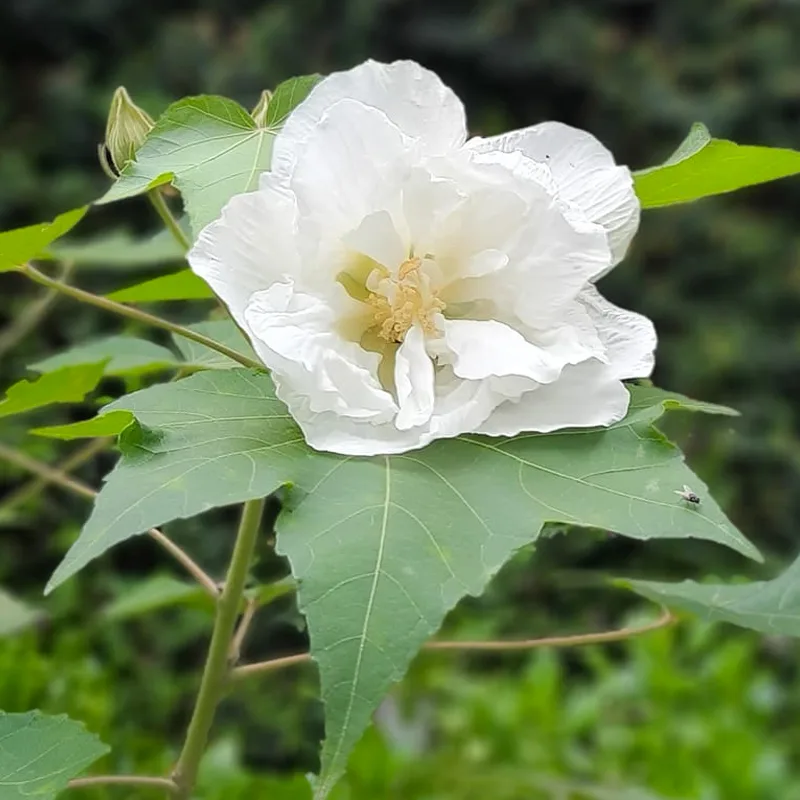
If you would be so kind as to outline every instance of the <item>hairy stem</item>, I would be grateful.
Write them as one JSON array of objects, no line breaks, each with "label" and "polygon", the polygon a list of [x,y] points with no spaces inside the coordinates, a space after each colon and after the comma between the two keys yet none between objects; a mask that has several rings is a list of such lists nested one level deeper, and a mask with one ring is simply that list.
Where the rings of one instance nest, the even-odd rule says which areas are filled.
[{"label": "hairy stem", "polygon": [[[432,641],[425,644],[423,649],[430,650],[490,651],[508,651],[533,649],[543,647],[569,647],[618,641],[647,633],[667,626],[676,621],[676,617],[668,609],[664,608],[660,617],[655,621],[639,626],[625,627],[609,631],[521,640],[473,641]],[[240,680],[255,675],[270,672],[308,661],[312,658],[309,653],[301,653],[270,660],[241,666],[234,669],[231,675],[232,680]]]},{"label": "hairy stem", "polygon": [[165,789],[171,793],[177,793],[178,788],[174,781],[168,778],[128,775],[111,775],[107,776],[92,776],[70,780],[67,788],[90,788],[107,785],[121,785],[150,787],[156,789]]},{"label": "hairy stem", "polygon": [[[75,494],[91,499],[97,497],[97,492],[79,480],[11,448],[0,443],[0,458],[40,477],[43,481],[57,485]],[[215,599],[219,597],[219,591],[215,582],[190,556],[158,529],[153,528],[146,532],[178,561],[195,579],[209,595]]]},{"label": "hairy stem", "polygon": [[223,591],[218,604],[211,641],[195,706],[184,744],[173,774],[173,779],[179,788],[177,795],[180,800],[187,800],[191,795],[216,711],[225,689],[230,671],[229,655],[250,566],[258,536],[265,500],[259,499],[245,503]]},{"label": "hairy stem", "polygon": [[159,187],[148,192],[147,196],[156,211],[166,227],[184,251],[187,252],[191,246],[191,242],[187,237],[169,208]]},{"label": "hairy stem", "polygon": [[108,311],[175,334],[194,341],[216,351],[249,368],[263,369],[263,364],[221,343],[188,328],[135,308],[63,283],[44,274],[29,264],[21,266],[22,273],[34,281],[80,301]]}]

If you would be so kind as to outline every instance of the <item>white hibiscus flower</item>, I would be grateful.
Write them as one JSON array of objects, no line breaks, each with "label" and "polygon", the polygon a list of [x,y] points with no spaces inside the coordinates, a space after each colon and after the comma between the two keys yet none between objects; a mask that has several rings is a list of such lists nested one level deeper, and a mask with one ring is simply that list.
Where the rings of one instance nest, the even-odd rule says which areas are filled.
[{"label": "white hibiscus flower", "polygon": [[647,318],[612,306],[592,285],[622,258],[638,226],[640,210],[630,175],[592,135],[552,121],[496,137],[467,139],[464,110],[457,96],[432,73],[409,61],[386,65],[369,61],[351,70],[330,75],[293,111],[274,143],[272,171],[262,175],[258,190],[231,198],[220,218],[203,230],[188,260],[224,302],[273,376],[278,393],[315,449],[358,455],[398,453],[464,433],[502,435],[611,424],[624,416],[630,398],[621,380],[646,376],[652,371],[656,334]]}]

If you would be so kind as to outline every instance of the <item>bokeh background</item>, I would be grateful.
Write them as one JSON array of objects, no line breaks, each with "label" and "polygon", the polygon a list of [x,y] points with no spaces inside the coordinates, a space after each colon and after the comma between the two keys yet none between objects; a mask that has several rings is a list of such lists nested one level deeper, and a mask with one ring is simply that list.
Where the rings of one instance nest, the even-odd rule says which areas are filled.
[{"label": "bokeh background", "polygon": [[[222,93],[252,107],[261,91],[292,75],[346,68],[365,58],[412,58],[437,71],[464,99],[473,132],[486,135],[552,118],[591,130],[633,169],[653,165],[674,150],[694,120],[704,121],[716,136],[747,143],[800,148],[800,3],[795,0],[402,0],[173,0],[4,0],[0,5],[0,224],[4,229],[45,219],[99,196],[108,184],[95,159],[111,94],[122,83],[153,116],[184,94]],[[494,656],[423,654],[359,747],[339,797],[448,800],[540,798],[613,800],[789,800],[800,797],[800,653],[795,643],[687,620],[679,627],[605,649]],[[788,180],[697,204],[647,212],[629,259],[602,282],[607,297],[653,318],[661,336],[655,382],[663,387],[739,408],[740,420],[671,419],[666,426],[731,517],[767,556],[765,566],[751,565],[717,547],[690,542],[643,544],[583,531],[559,531],[505,568],[484,598],[463,603],[447,624],[449,634],[468,636],[532,636],[608,627],[648,611],[638,600],[606,587],[603,576],[770,578],[800,551],[800,180]],[[88,513],[85,502],[51,488],[31,488],[26,475],[0,463],[0,587],[42,612],[37,625],[0,638],[0,709],[69,712],[114,746],[103,771],[166,771],[186,725],[209,628],[209,612],[200,605],[127,613],[118,601],[149,577],[174,575],[172,565],[144,539],[119,547],[45,600],[41,588]],[[231,695],[220,716],[198,796],[209,798],[305,797],[301,773],[314,769],[322,724],[314,671],[306,667],[254,680]],[[25,366],[48,352],[100,335],[136,327],[62,300],[19,342],[14,325],[40,294],[17,277],[4,276],[0,288],[0,377],[3,387],[25,375]],[[246,656],[255,659],[302,650],[305,631],[289,597],[259,616]],[[233,513],[225,510],[169,528],[212,572],[220,573],[229,550]],[[146,202],[133,202],[93,212],[80,231],[123,225],[138,233],[155,230],[156,220]],[[0,427],[2,440],[52,464],[71,450],[26,435],[21,422]],[[94,269],[74,276],[79,283],[99,292],[125,282],[119,273]],[[114,462],[109,452],[83,465],[77,474],[96,486]],[[172,304],[160,310],[179,320],[197,321],[207,311],[202,305]],[[261,575],[279,578],[286,566],[265,554]],[[135,797],[135,791],[96,790],[86,797]],[[90,412],[72,408],[60,413],[65,422]],[[107,395],[126,389],[109,380]]]}]

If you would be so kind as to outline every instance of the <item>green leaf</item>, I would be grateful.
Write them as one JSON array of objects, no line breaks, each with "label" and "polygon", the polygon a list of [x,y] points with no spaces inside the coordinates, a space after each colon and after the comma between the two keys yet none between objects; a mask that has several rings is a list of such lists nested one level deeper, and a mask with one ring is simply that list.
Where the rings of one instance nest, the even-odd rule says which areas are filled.
[{"label": "green leaf", "polygon": [[670,583],[620,580],[619,583],[656,602],[694,614],[711,621],[722,621],[768,634],[800,637],[800,557],[784,572],[774,580],[739,584],[714,584],[689,581]]},{"label": "green leaf", "polygon": [[721,194],[800,173],[800,152],[788,149],[741,145],[725,140],[712,138],[705,126],[696,123],[683,143],[663,165],[634,173],[635,189],[643,208],[653,208],[672,204],[689,202],[705,197]]},{"label": "green leaf", "polygon": [[46,716],[37,711],[20,714],[0,714],[0,800],[20,800],[33,797],[43,800],[49,800],[66,788],[69,781],[110,750],[82,725],[64,716]]},{"label": "green leaf", "polygon": [[318,73],[289,79],[281,83],[276,87],[267,107],[265,118],[265,123],[268,128],[276,129],[282,126],[291,111],[305,99],[313,88],[322,79]]},{"label": "green leaf", "polygon": [[113,411],[90,419],[70,424],[43,427],[31,429],[29,432],[35,435],[68,441],[77,439],[107,437],[121,435],[130,425],[136,423],[133,415],[126,411]]},{"label": "green leaf", "polygon": [[147,268],[163,264],[185,261],[185,254],[170,232],[163,230],[147,238],[134,238],[126,231],[117,230],[86,240],[64,239],[48,249],[49,254],[59,259],[73,262],[81,268],[102,268],[110,270],[127,270],[133,268]]},{"label": "green leaf", "polygon": [[[241,365],[224,355],[195,341],[174,334],[173,341],[185,360],[187,365],[205,369],[222,369],[241,368]],[[254,359],[258,358],[250,344],[235,324],[230,319],[207,321],[187,326],[192,330],[214,339],[218,343],[223,344],[240,353]]]},{"label": "green leaf", "polygon": [[51,372],[64,367],[105,362],[104,372],[108,375],[135,375],[173,367],[180,362],[170,350],[149,341],[127,336],[111,336],[83,344],[30,365],[29,369],[41,373]]},{"label": "green leaf", "polygon": [[0,233],[0,272],[13,270],[28,261],[39,257],[50,244],[73,228],[82,218],[86,213],[88,206],[84,206],[64,213],[55,218],[52,222],[36,224],[22,228]]},{"label": "green leaf", "polygon": [[[104,485],[88,523],[47,586],[51,590],[110,547],[146,529],[214,507],[263,496],[288,483],[294,486],[294,510],[278,519],[278,550],[289,557],[311,634],[312,655],[319,664],[326,715],[326,740],[317,795],[324,798],[343,770],[350,751],[388,687],[402,676],[409,662],[461,596],[481,593],[492,576],[519,548],[535,540],[546,521],[563,521],[603,528],[639,539],[700,537],[724,544],[755,558],[758,551],[732,527],[675,448],[650,426],[668,407],[720,411],[677,395],[633,387],[630,416],[606,430],[575,430],[510,439],[464,436],[399,456],[371,459],[342,457],[311,451],[274,393],[267,374],[237,369],[223,372],[203,372],[181,381],[142,390],[109,406],[130,410],[147,430],[127,431],[121,443],[122,458]],[[692,506],[673,494],[687,482],[705,497],[701,506]]]},{"label": "green leaf", "polygon": [[45,374],[33,381],[21,380],[7,390],[6,399],[0,402],[0,418],[32,410],[56,403],[75,403],[83,401],[84,397],[97,386],[104,373],[105,367],[103,363],[68,366]]},{"label": "green leaf", "polygon": [[197,584],[179,580],[165,574],[156,574],[132,587],[128,587],[113,601],[105,607],[103,614],[108,620],[121,621],[177,605],[191,605],[204,607],[213,612],[214,603]]},{"label": "green leaf", "polygon": [[144,303],[179,300],[212,299],[216,297],[206,282],[189,269],[180,271],[148,280],[116,291],[106,296],[110,299],[125,303]]},{"label": "green leaf", "polygon": [[107,406],[106,411],[132,411],[140,425],[127,428],[119,443],[123,456],[106,481],[97,500],[92,515],[45,589],[49,592],[107,549],[157,524],[173,519],[190,517],[208,509],[268,495],[286,483],[296,479],[312,486],[317,476],[337,463],[336,458],[315,454],[306,447],[302,435],[282,403],[275,398],[271,381],[265,373],[242,370],[203,371],[181,381],[154,386],[127,396]]},{"label": "green leaf", "polygon": [[171,181],[182,194],[195,237],[205,225],[217,218],[229,197],[255,188],[259,174],[269,169],[274,131],[258,127],[245,109],[227,98],[215,96],[201,96],[183,99],[171,105],[159,119],[137,154],[136,160],[128,164],[117,181],[97,203],[103,204],[131,197]]},{"label": "green leaf", "polygon": [[[758,558],[758,552],[726,519],[701,482],[685,465],[681,453],[650,425],[669,407],[718,412],[727,410],[649,388],[633,387],[629,417],[608,429],[571,430],[547,435],[529,434],[510,439],[469,436],[435,443],[425,449],[383,459],[347,459],[323,478],[293,512],[279,518],[278,550],[288,557],[299,586],[299,606],[308,621],[312,656],[318,664],[326,713],[326,733],[315,797],[327,797],[382,697],[402,675],[421,645],[437,631],[446,613],[466,594],[479,595],[493,575],[520,547],[535,540],[546,522],[566,522],[606,529],[638,539],[698,537],[725,544],[746,555]],[[705,498],[699,508],[683,501],[674,492],[688,483]]]},{"label": "green leaf", "polygon": [[43,616],[41,612],[28,606],[1,589],[0,590],[0,636],[4,636],[24,630],[39,621]]}]

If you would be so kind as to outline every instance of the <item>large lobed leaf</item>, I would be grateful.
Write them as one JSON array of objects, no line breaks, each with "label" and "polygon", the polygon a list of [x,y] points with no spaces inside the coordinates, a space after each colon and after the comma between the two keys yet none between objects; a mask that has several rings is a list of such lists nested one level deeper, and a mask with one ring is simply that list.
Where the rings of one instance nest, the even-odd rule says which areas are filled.
[{"label": "large lobed leaf", "polygon": [[[288,483],[294,484],[293,509],[278,520],[279,550],[288,557],[299,584],[299,603],[308,620],[312,654],[320,669],[327,733],[316,796],[325,797],[344,769],[348,755],[389,686],[402,676],[412,658],[462,596],[481,593],[492,576],[519,548],[535,540],[546,521],[563,521],[609,529],[636,538],[695,536],[724,544],[755,558],[758,552],[731,526],[677,450],[650,426],[669,407],[732,413],[652,389],[633,387],[629,417],[608,429],[575,430],[505,439],[464,436],[399,456],[369,459],[341,457],[312,451],[274,393],[268,374],[239,369],[200,373],[181,381],[140,391],[109,405],[111,413],[131,412],[137,420],[121,437],[122,459],[104,485],[88,523],[47,586],[51,590],[110,547],[151,527],[214,507],[263,496]],[[699,507],[683,502],[675,493],[686,482],[704,497]]]},{"label": "large lobed leaf", "polygon": [[32,797],[49,800],[66,788],[69,781],[107,752],[109,748],[80,724],[64,716],[47,716],[36,711],[20,714],[7,714],[0,711],[0,800],[21,800]]},{"label": "large lobed leaf", "polygon": [[721,194],[800,173],[800,152],[789,149],[742,145],[726,140],[712,138],[707,128],[696,122],[686,139],[663,165],[635,173],[635,190],[644,208],[652,208],[673,204],[689,202],[705,197]]},{"label": "large lobed leaf", "polygon": [[768,634],[800,637],[800,558],[775,580],[738,584],[707,584],[685,581],[678,583],[667,583],[643,581],[623,581],[625,585],[648,598],[673,608],[681,609],[713,621],[722,621]]}]

